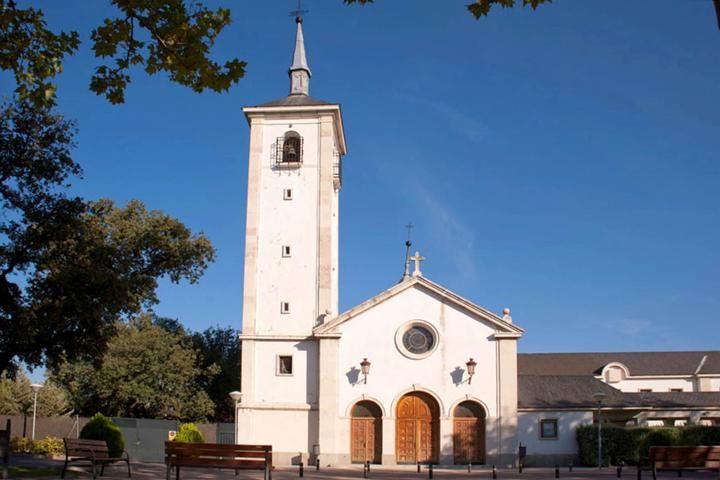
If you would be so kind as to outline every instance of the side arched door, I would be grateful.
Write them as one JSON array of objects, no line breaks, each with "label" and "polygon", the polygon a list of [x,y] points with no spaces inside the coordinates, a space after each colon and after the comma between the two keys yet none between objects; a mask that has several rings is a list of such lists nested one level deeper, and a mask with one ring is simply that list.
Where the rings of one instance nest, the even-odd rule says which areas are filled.
[{"label": "side arched door", "polygon": [[480,464],[485,463],[485,410],[478,402],[467,401],[461,403],[454,409],[453,416],[454,463],[459,464],[465,464],[469,463]]},{"label": "side arched door", "polygon": [[361,401],[354,405],[351,412],[351,461],[354,463],[364,463],[367,461],[377,464],[381,463],[382,441],[382,413],[380,407],[375,403],[371,401]]}]

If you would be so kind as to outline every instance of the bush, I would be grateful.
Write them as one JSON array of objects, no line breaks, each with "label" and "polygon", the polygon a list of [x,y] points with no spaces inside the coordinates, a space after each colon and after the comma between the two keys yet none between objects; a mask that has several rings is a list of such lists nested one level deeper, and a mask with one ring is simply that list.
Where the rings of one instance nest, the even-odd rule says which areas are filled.
[{"label": "bush", "polygon": [[124,450],[124,438],[122,432],[117,425],[113,423],[111,419],[97,412],[90,420],[80,432],[80,439],[106,440],[110,457],[120,457]]},{"label": "bush", "polygon": [[689,426],[679,430],[677,438],[677,445],[696,446],[704,445],[705,446],[720,445],[720,426]]},{"label": "bush", "polygon": [[649,431],[641,440],[639,445],[638,452],[640,458],[647,458],[649,454],[649,448],[652,446],[672,446],[678,444],[678,428],[657,428]]},{"label": "bush", "polygon": [[24,437],[12,437],[10,441],[10,446],[11,452],[16,453],[31,453],[33,443],[31,439]]},{"label": "bush", "polygon": [[49,436],[43,439],[31,442],[30,452],[35,454],[54,455],[62,455],[64,452],[64,443],[62,439],[55,437]]},{"label": "bush", "polygon": [[[621,461],[627,463],[636,463],[638,448],[641,438],[647,433],[648,429],[642,428],[629,428],[606,424],[602,425],[603,465],[619,464]],[[598,432],[597,424],[580,426],[576,430],[576,435],[580,464],[584,466],[597,466],[597,454],[598,446],[597,442]]]},{"label": "bush", "polygon": [[174,441],[180,442],[195,443],[204,443],[204,438],[202,434],[195,424],[191,423],[187,423],[181,425],[179,430],[176,436]]}]

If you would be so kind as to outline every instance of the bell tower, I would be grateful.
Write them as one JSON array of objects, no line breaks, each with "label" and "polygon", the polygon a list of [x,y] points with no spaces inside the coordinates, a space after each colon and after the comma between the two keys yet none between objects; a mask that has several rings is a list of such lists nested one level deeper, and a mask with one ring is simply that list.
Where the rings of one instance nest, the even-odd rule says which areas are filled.
[{"label": "bell tower", "polygon": [[309,88],[311,73],[307,63],[302,26],[302,18],[298,17],[293,61],[289,70],[290,95],[275,101],[243,109],[250,126],[250,136],[243,316],[243,335],[310,335],[313,327],[329,312],[337,313],[338,297],[338,198],[341,186],[341,158],[345,153],[345,143],[340,106],[310,97]]},{"label": "bell tower", "polygon": [[[285,428],[299,432],[314,431],[308,426],[317,421],[318,381],[318,345],[311,332],[326,316],[338,314],[338,237],[339,193],[342,185],[341,158],[347,152],[340,105],[309,97],[311,72],[307,62],[301,17],[297,17],[293,58],[289,71],[290,91],[288,96],[256,106],[242,108],[250,128],[242,328],[242,400],[238,407],[238,442],[243,443],[263,443],[265,431],[261,426],[282,416]],[[288,440],[288,445],[275,445],[279,452],[303,452],[311,439]]]}]

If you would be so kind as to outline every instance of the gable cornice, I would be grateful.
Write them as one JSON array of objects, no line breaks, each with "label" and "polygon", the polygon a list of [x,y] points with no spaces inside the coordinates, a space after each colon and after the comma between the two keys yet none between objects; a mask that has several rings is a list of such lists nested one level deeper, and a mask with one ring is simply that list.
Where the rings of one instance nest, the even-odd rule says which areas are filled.
[{"label": "gable cornice", "polygon": [[415,276],[393,286],[360,304],[346,311],[325,323],[318,326],[313,330],[314,335],[321,336],[336,333],[335,329],[341,324],[379,304],[413,287],[417,286],[426,289],[447,300],[452,304],[466,311],[472,315],[479,317],[495,326],[497,330],[494,336],[498,338],[519,338],[523,335],[524,331],[521,327],[505,321],[500,317],[492,312],[483,308],[422,276]]}]

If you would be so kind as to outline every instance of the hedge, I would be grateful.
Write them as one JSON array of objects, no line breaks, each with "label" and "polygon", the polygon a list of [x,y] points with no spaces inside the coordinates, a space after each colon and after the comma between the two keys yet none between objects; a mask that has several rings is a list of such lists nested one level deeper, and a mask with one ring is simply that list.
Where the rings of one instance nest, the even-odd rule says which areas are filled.
[{"label": "hedge", "polygon": [[[720,445],[720,426],[698,426],[659,428],[625,427],[603,424],[602,428],[603,460],[604,465],[617,464],[622,461],[628,464],[636,464],[639,459],[647,457],[650,446],[676,446]],[[597,446],[598,429],[597,424],[580,426],[576,430],[579,461],[582,466],[597,466]]]}]

